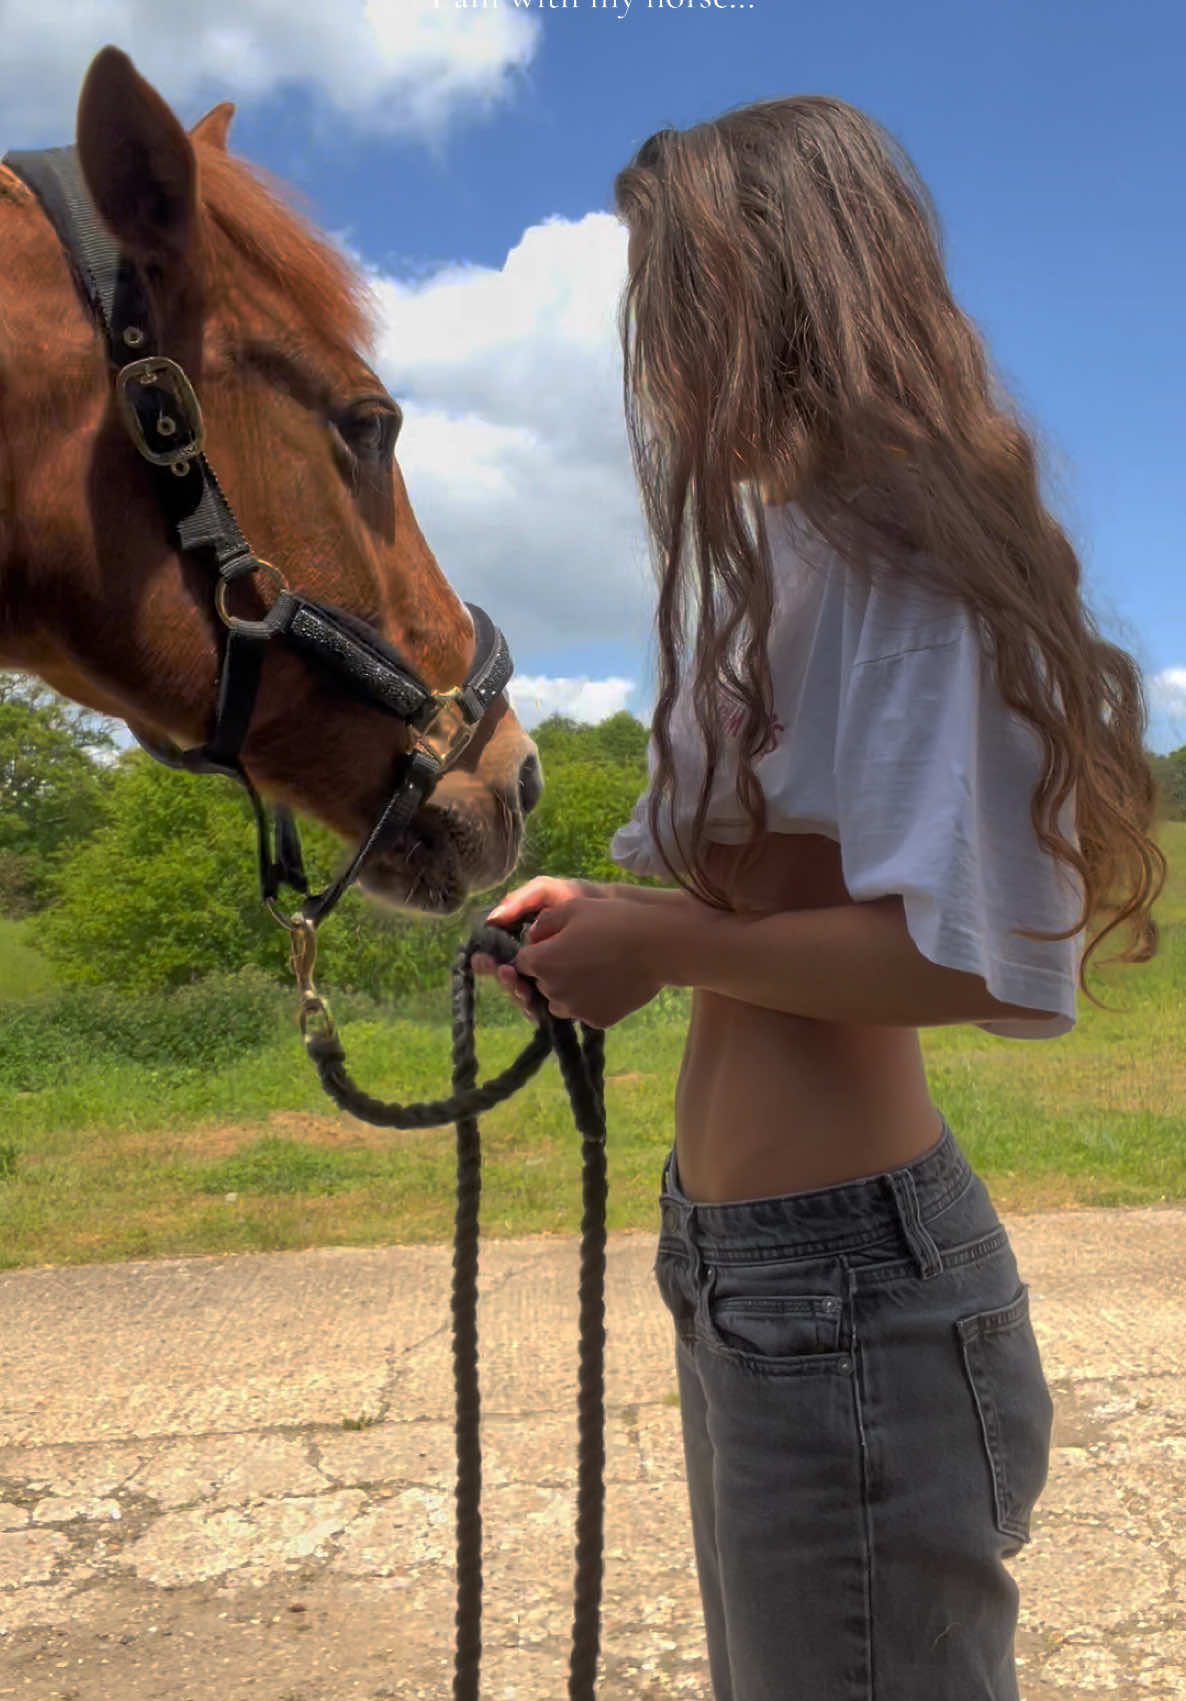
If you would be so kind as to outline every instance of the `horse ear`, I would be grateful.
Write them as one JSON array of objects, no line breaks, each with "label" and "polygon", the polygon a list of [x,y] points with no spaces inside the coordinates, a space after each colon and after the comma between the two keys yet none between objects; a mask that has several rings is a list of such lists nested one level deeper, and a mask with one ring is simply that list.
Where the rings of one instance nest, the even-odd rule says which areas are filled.
[{"label": "horse ear", "polygon": [[183,127],[159,94],[139,75],[126,54],[111,46],[102,49],[89,67],[80,95],[77,119],[78,152],[83,174],[100,214],[112,234],[132,255],[174,264],[185,255],[193,239],[197,221],[196,167],[193,149]]},{"label": "horse ear", "polygon": [[233,102],[223,101],[211,109],[191,128],[189,135],[191,142],[204,144],[218,149],[223,152],[227,151],[227,141],[230,125],[236,110]]}]

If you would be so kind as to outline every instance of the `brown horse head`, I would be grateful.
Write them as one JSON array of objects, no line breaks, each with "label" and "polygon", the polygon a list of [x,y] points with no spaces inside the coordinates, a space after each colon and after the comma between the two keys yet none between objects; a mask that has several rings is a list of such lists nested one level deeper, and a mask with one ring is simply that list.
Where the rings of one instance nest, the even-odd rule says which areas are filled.
[{"label": "brown horse head", "polygon": [[[439,691],[463,683],[474,649],[473,625],[420,532],[393,452],[401,413],[363,355],[373,333],[361,278],[225,147],[233,106],[219,105],[188,133],[122,52],[107,47],[93,61],[81,91],[77,128],[78,161],[103,222],[147,282],[159,349],[186,369],[202,401],[208,454],[252,549],[282,570],[293,589],[361,617],[404,653],[425,682]],[[79,296],[61,245],[38,202],[16,177],[0,171],[0,221],[5,259],[0,297],[0,664],[36,674],[56,689],[154,739],[200,745],[210,728],[220,655],[213,573],[177,553],[148,470],[118,416],[102,337]],[[263,794],[316,816],[352,845],[362,840],[390,792],[393,771],[411,736],[405,725],[351,699],[282,644],[271,644],[242,765]],[[540,795],[535,749],[502,696],[399,840],[375,851],[364,880],[377,895],[424,910],[445,911],[509,874],[518,855],[523,817]],[[267,600],[254,580],[234,587],[235,614],[255,618]]]}]

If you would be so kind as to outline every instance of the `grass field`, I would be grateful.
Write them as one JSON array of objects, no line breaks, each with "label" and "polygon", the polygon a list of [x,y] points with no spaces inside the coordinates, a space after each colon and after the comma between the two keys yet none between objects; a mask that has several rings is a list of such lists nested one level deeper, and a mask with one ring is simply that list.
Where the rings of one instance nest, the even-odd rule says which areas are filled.
[{"label": "grass field", "polygon": [[[0,1090],[0,1266],[73,1263],[170,1254],[439,1240],[452,1234],[453,1130],[386,1135],[335,1113],[324,1099],[292,1029],[217,1070],[139,1067],[102,1058],[101,1036],[66,1079],[34,1091]],[[1155,962],[1094,978],[1094,991],[1122,1013],[1101,1013],[1081,998],[1077,1028],[1055,1044],[997,1040],[970,1026],[923,1030],[922,1041],[934,1097],[1004,1213],[1076,1205],[1144,1204],[1186,1199],[1186,823],[1162,830],[1172,878],[1158,911],[1163,943]],[[671,993],[607,1035],[609,1227],[654,1227],[659,1168],[670,1139],[672,1091],[683,1038],[680,996]],[[574,1233],[580,1225],[579,1151],[558,1073],[551,1063],[521,1094],[483,1120],[484,1234]],[[344,1035],[356,1077],[373,1093],[407,1099],[443,1094],[450,1070],[444,1021],[406,1018],[345,1024]],[[0,923],[0,987],[33,998],[52,982],[23,924]],[[500,1069],[526,1040],[527,1026],[501,1020],[479,1033],[483,1074]]]},{"label": "grass field", "polygon": [[38,995],[52,987],[54,978],[52,967],[30,941],[31,922],[11,920],[0,916],[0,1001],[17,1001]]}]

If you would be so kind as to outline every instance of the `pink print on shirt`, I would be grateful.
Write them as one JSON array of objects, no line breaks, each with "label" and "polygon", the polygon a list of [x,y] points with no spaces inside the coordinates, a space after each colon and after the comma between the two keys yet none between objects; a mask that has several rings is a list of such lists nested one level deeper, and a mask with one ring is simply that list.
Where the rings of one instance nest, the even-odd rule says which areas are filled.
[{"label": "pink print on shirt", "polygon": [[[772,718],[768,724],[763,741],[757,752],[758,759],[772,752],[777,746],[779,737],[786,730],[782,722],[776,718]],[[746,711],[742,705],[728,711],[723,717],[722,725],[731,737],[739,737],[744,725]]]}]

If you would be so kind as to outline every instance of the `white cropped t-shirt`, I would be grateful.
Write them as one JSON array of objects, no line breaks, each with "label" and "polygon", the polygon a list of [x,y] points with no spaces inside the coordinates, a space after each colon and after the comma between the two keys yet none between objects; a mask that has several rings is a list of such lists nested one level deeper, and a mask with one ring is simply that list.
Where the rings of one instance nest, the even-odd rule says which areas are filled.
[{"label": "white cropped t-shirt", "polygon": [[[916,586],[865,586],[790,506],[765,508],[774,584],[774,614],[770,636],[774,715],[768,748],[755,764],[771,832],[823,834],[839,843],[845,887],[854,902],[901,894],[910,936],[926,959],[981,976],[994,998],[1035,1009],[1034,1019],[985,1020],[974,1025],[1003,1038],[1055,1038],[1075,1025],[1077,973],[1084,931],[1058,942],[1011,936],[1014,926],[1058,930],[1074,926],[1083,901],[1080,879],[1039,846],[1030,817],[1030,802],[1042,770],[1042,743],[1032,726],[1005,706],[996,687],[992,656],[966,603]],[[703,772],[703,746],[687,691],[674,705],[671,734],[676,768],[676,822],[686,840]],[[646,791],[610,845],[613,861],[638,875],[666,875],[648,830]],[[726,738],[710,803],[706,833],[711,842],[741,843],[749,825],[737,800]],[[1073,791],[1060,813],[1060,831],[1076,846]]]}]

